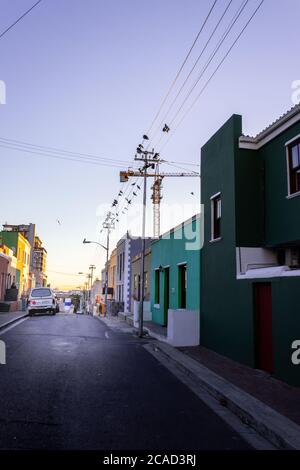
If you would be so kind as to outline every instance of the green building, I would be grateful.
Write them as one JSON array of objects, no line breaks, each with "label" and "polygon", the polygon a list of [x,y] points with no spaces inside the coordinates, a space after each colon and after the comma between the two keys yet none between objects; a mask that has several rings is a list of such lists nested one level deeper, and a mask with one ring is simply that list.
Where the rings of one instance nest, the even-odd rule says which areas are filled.
[{"label": "green building", "polygon": [[174,310],[197,311],[199,316],[200,302],[200,294],[199,290],[200,274],[200,220],[199,215],[193,217],[167,232],[158,239],[152,242],[151,247],[151,301],[152,321],[161,325],[167,326],[168,320],[168,309]]},{"label": "green building", "polygon": [[300,119],[299,104],[254,138],[242,136],[242,117],[237,115],[232,116],[214,136],[202,147],[201,164],[202,177],[201,196],[204,209],[204,242],[201,254],[201,344],[246,365],[264,370],[291,384],[300,386],[300,365],[294,364],[292,358],[296,341],[300,339]]}]

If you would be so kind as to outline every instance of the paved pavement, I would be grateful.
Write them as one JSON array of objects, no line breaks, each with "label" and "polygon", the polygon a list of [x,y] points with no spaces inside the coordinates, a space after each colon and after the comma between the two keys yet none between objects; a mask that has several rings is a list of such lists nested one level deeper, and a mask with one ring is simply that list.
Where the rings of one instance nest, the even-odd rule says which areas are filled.
[{"label": "paved pavement", "polygon": [[196,347],[178,348],[183,352],[228,381],[288,418],[296,423],[300,426],[300,389],[289,385],[281,381],[276,379],[266,372],[248,367],[216,353],[201,346]]},{"label": "paved pavement", "polygon": [[11,323],[12,322],[17,321],[17,320],[22,318],[27,315],[26,312],[22,311],[16,311],[18,312],[4,313],[0,312],[0,328],[1,328]]},{"label": "paved pavement", "polygon": [[124,333],[110,328],[101,321],[92,317],[77,315],[59,315],[28,318],[0,336],[7,346],[7,364],[0,367],[1,396],[0,407],[0,449],[150,449],[154,450],[225,449],[249,449],[249,444],[195,395],[192,391],[163,366],[143,347],[147,341],[138,339],[128,332]]}]

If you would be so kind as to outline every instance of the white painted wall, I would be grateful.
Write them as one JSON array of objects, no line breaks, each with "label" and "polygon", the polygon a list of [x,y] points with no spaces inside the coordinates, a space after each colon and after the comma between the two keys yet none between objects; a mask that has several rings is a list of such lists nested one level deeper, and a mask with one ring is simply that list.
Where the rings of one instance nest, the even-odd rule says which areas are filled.
[{"label": "white painted wall", "polygon": [[270,267],[278,265],[276,253],[270,249],[255,247],[237,247],[236,250],[236,262],[237,276],[245,274],[248,270]]},{"label": "white painted wall", "polygon": [[199,311],[195,310],[177,309],[176,310],[168,309],[167,343],[177,347],[192,346],[196,346],[200,344],[200,326]]},{"label": "white painted wall", "polygon": [[124,270],[124,280],[123,278],[124,286],[124,312],[130,312],[130,272],[131,264],[130,266],[131,260],[131,254],[130,256],[131,248],[131,240],[126,238],[125,243],[125,249]]}]

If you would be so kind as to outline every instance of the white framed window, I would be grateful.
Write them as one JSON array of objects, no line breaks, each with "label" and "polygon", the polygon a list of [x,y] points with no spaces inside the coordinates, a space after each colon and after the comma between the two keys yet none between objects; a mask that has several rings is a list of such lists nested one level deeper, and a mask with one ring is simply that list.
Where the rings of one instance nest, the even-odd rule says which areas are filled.
[{"label": "white framed window", "polygon": [[286,144],[287,161],[288,183],[288,196],[292,196],[300,193],[300,135],[293,140]]},{"label": "white framed window", "polygon": [[221,237],[221,226],[222,210],[222,206],[221,193],[219,192],[211,197],[211,241],[219,240]]}]

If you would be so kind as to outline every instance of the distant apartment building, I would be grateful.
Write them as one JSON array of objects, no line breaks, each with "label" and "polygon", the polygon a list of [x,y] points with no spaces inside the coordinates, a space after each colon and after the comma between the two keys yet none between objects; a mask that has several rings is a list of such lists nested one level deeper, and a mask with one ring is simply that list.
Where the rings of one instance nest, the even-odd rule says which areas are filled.
[{"label": "distant apartment building", "polygon": [[35,279],[35,285],[38,287],[45,287],[47,284],[46,266],[47,260],[47,253],[46,249],[42,246],[42,242],[38,236],[35,236],[34,246],[33,251],[33,272]]},{"label": "distant apartment building", "polygon": [[19,272],[16,279],[20,293],[22,293],[36,286],[45,286],[47,282],[46,267],[47,251],[42,245],[40,238],[36,234],[36,227],[34,223],[16,225],[10,224],[3,224],[2,239],[5,244],[12,249],[17,258],[17,268]]}]

